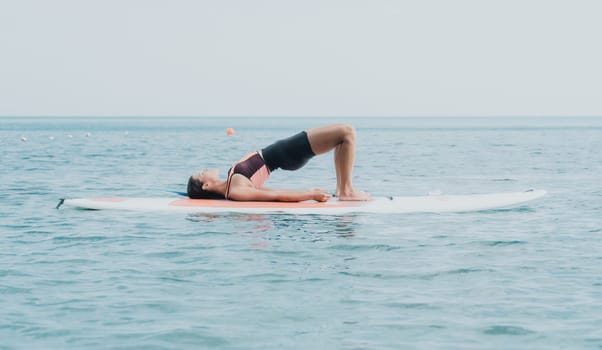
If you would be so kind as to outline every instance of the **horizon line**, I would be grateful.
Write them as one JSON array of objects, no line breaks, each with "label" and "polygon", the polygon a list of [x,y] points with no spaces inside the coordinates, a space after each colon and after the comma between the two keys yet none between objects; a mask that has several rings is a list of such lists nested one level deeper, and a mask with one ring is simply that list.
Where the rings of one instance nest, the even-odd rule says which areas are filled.
[{"label": "horizon line", "polygon": [[280,115],[188,115],[145,115],[137,114],[115,115],[74,115],[0,115],[0,118],[169,118],[167,117],[176,118],[601,118],[602,114],[596,115],[579,115],[527,114],[523,115],[519,114],[513,115]]}]

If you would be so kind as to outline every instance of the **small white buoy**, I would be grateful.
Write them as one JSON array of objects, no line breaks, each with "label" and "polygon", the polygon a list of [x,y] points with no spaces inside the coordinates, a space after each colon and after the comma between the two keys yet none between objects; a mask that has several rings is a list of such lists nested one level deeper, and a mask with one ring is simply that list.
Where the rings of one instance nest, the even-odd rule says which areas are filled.
[{"label": "small white buoy", "polygon": [[125,131],[124,134],[125,135],[127,136],[129,133],[128,131]]},{"label": "small white buoy", "polygon": [[54,136],[50,136],[49,139],[50,140],[54,140],[55,139]]},{"label": "small white buoy", "polygon": [[86,137],[90,137],[91,135],[90,131],[89,133],[88,131],[86,134]]},{"label": "small white buoy", "polygon": [[19,139],[23,142],[25,142],[29,140],[24,136],[23,136]]}]

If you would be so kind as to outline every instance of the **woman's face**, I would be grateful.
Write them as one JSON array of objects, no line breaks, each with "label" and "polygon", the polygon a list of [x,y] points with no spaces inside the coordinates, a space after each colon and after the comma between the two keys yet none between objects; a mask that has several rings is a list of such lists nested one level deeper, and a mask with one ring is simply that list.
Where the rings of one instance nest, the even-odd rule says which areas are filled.
[{"label": "woman's face", "polygon": [[194,178],[204,183],[215,181],[219,179],[219,173],[218,169],[212,168],[207,168],[202,171],[194,175]]}]

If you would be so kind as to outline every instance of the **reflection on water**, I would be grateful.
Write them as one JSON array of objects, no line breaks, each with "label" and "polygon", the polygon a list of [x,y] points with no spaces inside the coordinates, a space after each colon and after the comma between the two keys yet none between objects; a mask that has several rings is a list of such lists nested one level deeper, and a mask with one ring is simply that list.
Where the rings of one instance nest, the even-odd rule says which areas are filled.
[{"label": "reflection on water", "polygon": [[335,235],[341,237],[352,237],[360,225],[361,214],[336,215],[305,215],[283,214],[243,214],[239,213],[225,214],[214,214],[196,213],[187,215],[186,220],[206,224],[211,224],[218,226],[222,224],[233,225],[238,229],[232,233],[268,233],[267,239],[278,239],[285,237],[292,239],[303,237],[312,237],[319,238],[320,235]]}]

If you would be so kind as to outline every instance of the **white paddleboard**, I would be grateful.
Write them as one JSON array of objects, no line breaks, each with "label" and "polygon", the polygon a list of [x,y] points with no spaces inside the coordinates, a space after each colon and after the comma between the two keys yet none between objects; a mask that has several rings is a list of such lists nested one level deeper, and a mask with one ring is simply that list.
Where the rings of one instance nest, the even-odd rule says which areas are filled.
[{"label": "white paddleboard", "polygon": [[101,210],[105,209],[147,211],[154,211],[213,214],[218,213],[277,214],[308,214],[335,215],[353,213],[382,213],[387,214],[421,212],[462,212],[477,211],[512,207],[544,196],[547,192],[543,190],[530,190],[523,192],[493,193],[489,194],[412,196],[400,197],[377,197],[370,201],[364,202],[331,200],[321,203],[313,201],[295,202],[245,202],[226,200],[210,200],[181,198],[96,198],[66,199],[58,204],[83,209]]}]

